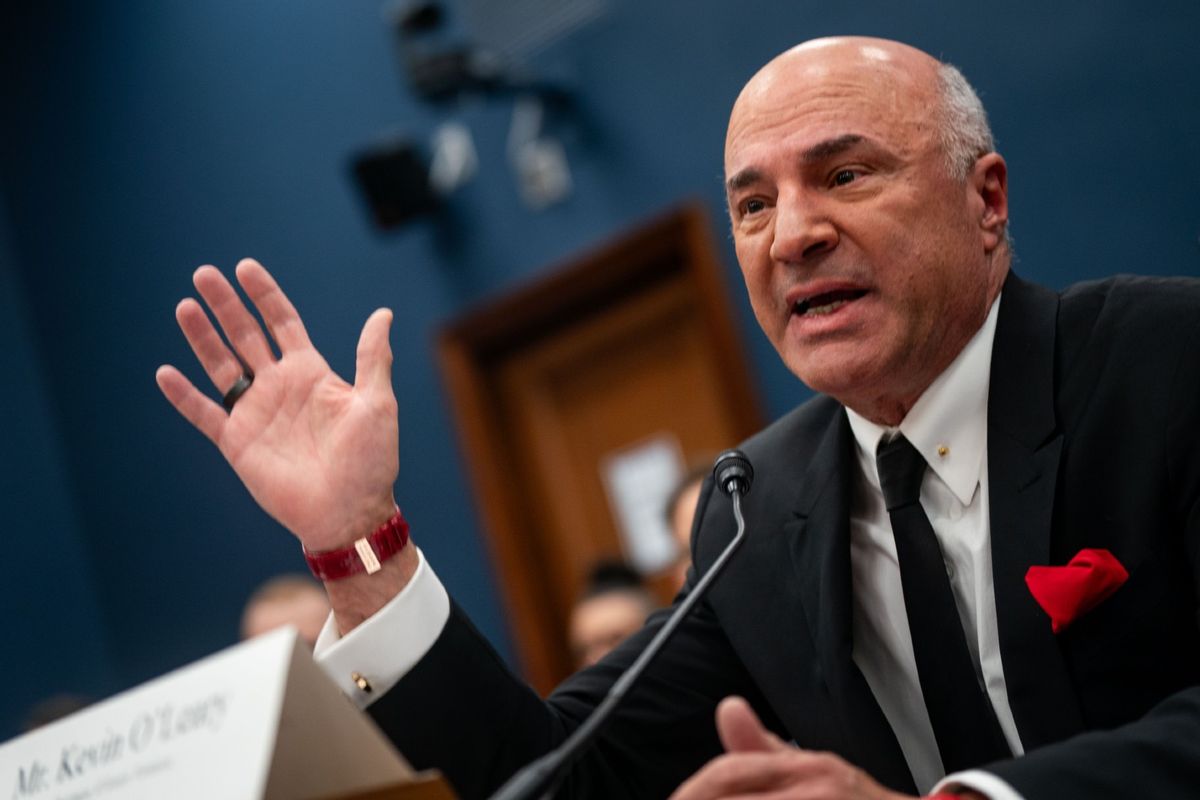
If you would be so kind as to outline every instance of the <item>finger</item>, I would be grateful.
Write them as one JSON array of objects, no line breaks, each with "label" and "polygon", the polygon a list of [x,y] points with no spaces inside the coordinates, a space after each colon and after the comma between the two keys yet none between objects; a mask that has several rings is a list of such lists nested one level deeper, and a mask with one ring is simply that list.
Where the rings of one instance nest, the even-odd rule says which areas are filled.
[{"label": "finger", "polygon": [[716,722],[719,736],[724,747],[729,752],[771,752],[792,749],[778,737],[764,727],[750,706],[743,698],[731,696],[726,698],[719,704],[716,714]]},{"label": "finger", "polygon": [[258,310],[271,335],[282,353],[312,346],[299,314],[267,270],[255,260],[246,258],[240,261],[236,268],[237,279]]},{"label": "finger", "polygon": [[208,376],[218,391],[222,393],[226,393],[244,371],[244,367],[217,332],[204,310],[196,300],[188,298],[180,302],[176,309],[176,319],[190,346]]},{"label": "finger", "polygon": [[788,752],[760,752],[727,754],[714,759],[679,787],[670,800],[714,800],[739,794],[770,791],[794,784],[797,780],[795,761],[805,758],[804,754],[792,749]]},{"label": "finger", "polygon": [[272,362],[274,358],[261,326],[244,304],[233,287],[221,272],[212,266],[202,266],[194,273],[193,283],[220,324],[227,340],[250,368],[256,371]]},{"label": "finger", "polygon": [[378,309],[368,319],[364,325],[357,348],[355,388],[370,392],[391,389],[391,378],[392,354],[388,337],[393,315],[389,309]]},{"label": "finger", "polygon": [[164,365],[156,371],[156,381],[162,392],[177,411],[213,443],[218,445],[223,430],[228,421],[228,416],[220,406],[197,389],[188,379],[172,366]]}]

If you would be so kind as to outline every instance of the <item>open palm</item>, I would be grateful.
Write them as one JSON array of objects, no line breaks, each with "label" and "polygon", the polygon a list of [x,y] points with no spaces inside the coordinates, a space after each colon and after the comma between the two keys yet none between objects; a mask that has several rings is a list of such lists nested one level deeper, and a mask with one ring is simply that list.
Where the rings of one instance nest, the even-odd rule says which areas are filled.
[{"label": "open palm", "polygon": [[397,408],[390,380],[391,353],[387,338],[392,313],[381,308],[366,321],[358,346],[355,385],[350,385],[334,373],[309,340],[300,317],[268,272],[249,258],[237,266],[237,279],[257,308],[280,352],[278,359],[272,351],[267,336],[226,278],[214,267],[200,267],[193,282],[232,346],[226,345],[198,302],[189,298],[176,307],[177,320],[200,363],[218,391],[226,391],[247,368],[254,376],[252,386],[239,398],[231,414],[199,390],[173,366],[160,367],[156,376],[160,387],[174,407],[217,446],[259,504],[312,550],[332,550],[367,532],[393,512],[392,491],[398,468]]}]

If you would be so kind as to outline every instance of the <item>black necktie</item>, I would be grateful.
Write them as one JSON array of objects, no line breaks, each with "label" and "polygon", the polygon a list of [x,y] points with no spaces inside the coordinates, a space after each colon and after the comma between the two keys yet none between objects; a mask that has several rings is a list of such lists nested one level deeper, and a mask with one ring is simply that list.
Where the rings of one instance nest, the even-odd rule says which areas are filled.
[{"label": "black necktie", "polygon": [[894,534],[919,680],[944,766],[948,773],[1012,756],[987,695],[978,680],[947,575],[941,548],[920,502],[920,487],[927,463],[903,435],[879,446],[877,461],[880,482]]}]

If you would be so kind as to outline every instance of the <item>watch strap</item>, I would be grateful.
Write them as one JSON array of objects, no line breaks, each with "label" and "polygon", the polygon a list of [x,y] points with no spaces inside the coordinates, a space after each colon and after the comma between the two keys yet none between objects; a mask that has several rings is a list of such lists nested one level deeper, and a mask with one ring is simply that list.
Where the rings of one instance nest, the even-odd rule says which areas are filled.
[{"label": "watch strap", "polygon": [[382,568],[382,563],[403,550],[409,540],[409,526],[398,507],[393,516],[370,534],[358,539],[349,547],[327,551],[313,552],[304,547],[304,555],[310,570],[315,577],[323,581],[337,580],[361,573],[373,574]]}]

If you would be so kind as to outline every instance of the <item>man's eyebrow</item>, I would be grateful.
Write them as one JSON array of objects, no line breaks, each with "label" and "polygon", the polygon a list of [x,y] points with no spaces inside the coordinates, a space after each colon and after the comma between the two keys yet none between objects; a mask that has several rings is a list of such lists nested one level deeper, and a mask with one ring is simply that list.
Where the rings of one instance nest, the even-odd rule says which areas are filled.
[{"label": "man's eyebrow", "polygon": [[857,134],[843,134],[843,135],[817,143],[803,152],[801,157],[803,162],[810,163],[820,161],[839,154],[866,140],[864,136]]},{"label": "man's eyebrow", "polygon": [[[815,163],[840,154],[859,144],[870,141],[867,137],[857,134],[848,133],[817,143],[801,153],[801,163]],[[760,170],[751,167],[737,172],[726,181],[726,188],[728,194],[755,184],[764,178]]]},{"label": "man's eyebrow", "polygon": [[759,170],[752,168],[747,168],[736,173],[727,180],[726,185],[726,189],[728,194],[754,184],[762,179],[762,174]]}]

